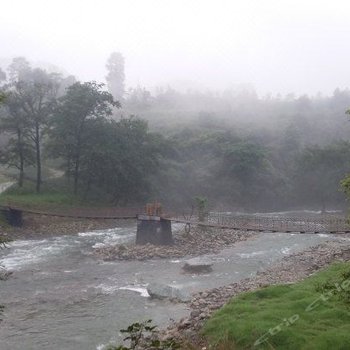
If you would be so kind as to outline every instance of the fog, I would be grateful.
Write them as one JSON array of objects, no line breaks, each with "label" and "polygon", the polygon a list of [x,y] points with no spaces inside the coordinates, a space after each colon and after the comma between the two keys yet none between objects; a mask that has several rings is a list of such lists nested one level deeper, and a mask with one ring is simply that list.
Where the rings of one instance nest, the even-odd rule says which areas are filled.
[{"label": "fog", "polygon": [[[73,1],[51,2],[36,0],[28,2],[18,0],[2,4],[0,16],[0,91],[3,105],[0,109],[1,135],[0,163],[15,170],[6,175],[18,180],[18,187],[35,182],[37,193],[52,168],[59,169],[66,175],[57,186],[62,192],[71,191],[74,177],[74,194],[115,205],[143,204],[151,200],[158,200],[168,207],[190,207],[195,198],[205,197],[213,208],[243,211],[294,209],[344,209],[347,205],[344,191],[350,193],[350,148],[349,144],[350,124],[345,113],[350,108],[349,69],[350,47],[348,41],[350,28],[347,17],[350,6],[346,1],[284,1],[283,6],[278,1]],[[96,97],[87,104],[90,95]],[[28,107],[28,101],[36,102]]]},{"label": "fog", "polygon": [[105,62],[112,51],[123,52],[126,63],[126,87],[141,85],[150,89],[160,85],[170,85],[177,89],[185,90],[189,88],[222,90],[238,84],[252,84],[260,96],[280,93],[284,95],[290,93],[315,95],[319,92],[329,95],[337,88],[343,89],[349,85],[349,67],[350,47],[348,43],[350,28],[348,21],[350,6],[348,1],[236,1],[162,1],[158,0],[140,1],[73,1],[15,0],[1,3],[0,18],[0,65],[5,66],[13,56],[25,56],[31,62],[48,62],[85,81],[93,80],[103,81],[106,74]]}]

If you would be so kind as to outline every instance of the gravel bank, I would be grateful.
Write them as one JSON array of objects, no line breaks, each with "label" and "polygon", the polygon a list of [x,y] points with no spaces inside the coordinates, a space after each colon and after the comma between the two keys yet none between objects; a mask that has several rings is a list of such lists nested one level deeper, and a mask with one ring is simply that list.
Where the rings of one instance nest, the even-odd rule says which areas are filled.
[{"label": "gravel bank", "polygon": [[208,229],[204,230],[199,228],[195,228],[189,234],[185,233],[181,233],[174,235],[174,245],[170,246],[157,246],[149,244],[136,246],[135,244],[121,244],[112,246],[96,248],[95,255],[104,260],[143,260],[155,258],[176,258],[188,256],[196,256],[213,253],[217,253],[223,249],[237,242],[245,240],[257,233],[232,230],[214,229]]},{"label": "gravel bank", "polygon": [[27,214],[23,215],[23,227],[19,228],[15,228],[8,225],[0,225],[0,235],[14,239],[31,239],[43,237],[47,237],[60,235],[75,234],[87,231],[104,229],[113,228],[119,225],[121,220],[105,219],[84,219],[66,218],[50,216]]},{"label": "gravel bank", "polygon": [[198,344],[203,343],[199,335],[199,331],[205,322],[215,310],[219,309],[233,297],[243,292],[251,291],[266,286],[276,284],[294,283],[307,277],[319,270],[336,261],[350,261],[350,239],[329,242],[316,246],[295,254],[286,257],[279,263],[262,272],[259,272],[255,277],[246,279],[226,286],[201,292],[193,296],[190,306],[192,310],[190,316],[171,326],[162,332],[161,338],[165,338],[174,337],[178,339],[184,338],[188,341]]}]

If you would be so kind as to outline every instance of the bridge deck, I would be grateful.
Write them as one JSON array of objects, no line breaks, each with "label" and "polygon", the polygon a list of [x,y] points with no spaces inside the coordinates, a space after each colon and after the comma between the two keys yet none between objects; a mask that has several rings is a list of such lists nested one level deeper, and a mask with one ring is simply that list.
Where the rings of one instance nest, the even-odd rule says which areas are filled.
[{"label": "bridge deck", "polygon": [[[217,213],[209,213],[202,222],[191,216],[171,214],[163,215],[164,218],[174,222],[190,225],[195,225],[207,227],[248,231],[269,232],[304,233],[350,233],[350,225],[347,219],[344,217],[332,215],[325,215],[297,217],[273,216],[241,215]],[[37,215],[63,217],[81,219],[136,219],[138,215],[144,213],[144,208],[56,208],[50,210],[38,208],[31,208],[21,207],[17,205],[1,205],[0,210],[17,210],[26,213]]]}]

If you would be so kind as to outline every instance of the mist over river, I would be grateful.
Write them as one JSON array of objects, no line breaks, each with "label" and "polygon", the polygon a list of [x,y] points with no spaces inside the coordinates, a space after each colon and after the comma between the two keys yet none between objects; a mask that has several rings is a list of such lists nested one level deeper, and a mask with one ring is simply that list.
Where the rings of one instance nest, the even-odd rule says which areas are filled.
[{"label": "mist over river", "polygon": [[[206,255],[214,261],[213,272],[203,275],[184,274],[181,268],[186,258],[177,260],[171,259],[160,260],[103,262],[93,257],[93,248],[106,244],[119,243],[135,239],[136,223],[131,221],[121,221],[118,228],[32,240],[19,240],[11,243],[9,248],[0,252],[0,263],[14,273],[8,280],[0,282],[0,301],[5,307],[3,321],[0,325],[0,350],[82,349],[90,350],[101,349],[102,345],[119,339],[118,331],[133,322],[151,318],[156,325],[165,326],[173,320],[178,320],[190,312],[185,304],[149,299],[146,290],[148,284],[154,282],[170,284],[190,292],[195,292],[224,285],[251,276],[285,256],[333,238],[329,235],[319,234],[260,233],[246,241],[241,242],[216,254]],[[180,229],[181,225],[174,225],[173,230]]]}]

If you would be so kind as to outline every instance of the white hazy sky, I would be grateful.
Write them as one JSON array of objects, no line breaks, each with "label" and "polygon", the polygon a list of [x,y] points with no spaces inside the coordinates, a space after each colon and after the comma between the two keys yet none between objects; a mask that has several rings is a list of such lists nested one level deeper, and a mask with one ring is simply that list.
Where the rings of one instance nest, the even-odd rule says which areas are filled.
[{"label": "white hazy sky", "polygon": [[337,87],[344,88],[350,86],[350,1],[295,0],[99,0],[0,0],[0,58],[11,58],[15,56],[25,56],[32,62],[46,61],[61,67],[82,80],[104,80],[106,59],[113,50],[122,52],[126,60],[127,86],[141,85],[149,87],[166,83],[175,84],[186,80],[204,88],[222,89],[241,83],[252,83],[260,95],[270,92],[286,94],[290,92],[315,94],[319,91],[329,94]]}]

